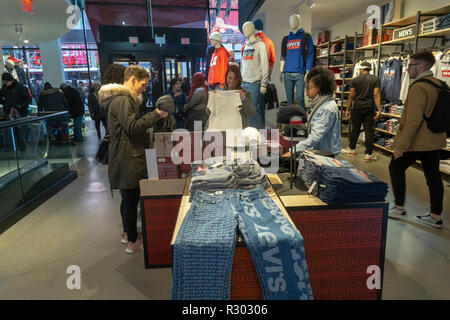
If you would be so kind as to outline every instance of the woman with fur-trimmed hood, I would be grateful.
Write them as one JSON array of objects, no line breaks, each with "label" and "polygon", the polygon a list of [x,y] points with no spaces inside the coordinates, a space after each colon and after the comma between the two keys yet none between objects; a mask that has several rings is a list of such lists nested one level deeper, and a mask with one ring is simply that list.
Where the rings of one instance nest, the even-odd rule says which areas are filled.
[{"label": "woman with fur-trimmed hood", "polygon": [[[131,65],[125,71],[123,85],[115,83],[102,86],[99,92],[99,104],[108,111],[108,132],[110,136],[108,166],[108,177],[112,189],[119,189],[122,195],[123,219],[128,241],[126,250],[127,254],[139,251],[142,247],[142,240],[138,238],[136,220],[137,222],[137,207],[139,200],[139,181],[145,177],[146,171],[145,149],[149,143],[147,130],[155,125],[158,120],[168,116],[168,112],[158,108],[153,112],[141,116],[139,107],[142,101],[141,95],[145,90],[150,77],[147,71],[138,65]],[[170,98],[166,103],[173,105]]]}]

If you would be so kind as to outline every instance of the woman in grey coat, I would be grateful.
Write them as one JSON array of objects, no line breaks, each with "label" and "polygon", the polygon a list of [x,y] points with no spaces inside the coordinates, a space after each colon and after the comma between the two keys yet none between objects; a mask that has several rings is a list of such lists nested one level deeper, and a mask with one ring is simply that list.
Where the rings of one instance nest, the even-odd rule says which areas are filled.
[{"label": "woman in grey coat", "polygon": [[185,127],[188,131],[194,131],[194,122],[198,121],[202,123],[201,127],[201,131],[204,131],[209,117],[209,110],[207,109],[208,89],[207,85],[205,83],[205,76],[200,72],[194,74],[190,91],[188,99],[188,103],[184,106],[184,110],[187,116],[186,120]]}]

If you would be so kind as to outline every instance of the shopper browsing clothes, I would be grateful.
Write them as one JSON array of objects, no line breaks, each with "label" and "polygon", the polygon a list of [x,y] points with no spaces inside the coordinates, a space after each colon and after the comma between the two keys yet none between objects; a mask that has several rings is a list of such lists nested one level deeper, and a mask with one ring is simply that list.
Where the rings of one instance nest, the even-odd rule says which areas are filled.
[{"label": "shopper browsing clothes", "polygon": [[98,102],[98,92],[100,89],[100,84],[96,82],[92,87],[89,94],[88,99],[88,105],[91,117],[94,120],[97,133],[98,139],[101,139],[101,132],[100,123],[102,123],[106,130],[107,125],[106,120],[106,111],[102,108],[100,106]]},{"label": "shopper browsing clothes", "polygon": [[253,104],[250,92],[246,89],[242,89],[242,76],[239,67],[234,65],[230,65],[226,73],[225,78],[226,82],[224,90],[238,90],[241,98],[242,104],[239,108],[242,120],[242,128],[244,129],[249,126],[248,122],[248,118],[252,117],[256,114],[256,110]]},{"label": "shopper browsing clothes", "polygon": [[74,120],[74,130],[75,138],[71,141],[78,142],[83,142],[82,127],[82,121],[84,113],[85,113],[83,100],[79,92],[75,89],[65,84],[60,84],[60,88],[63,92],[68,102],[69,106],[69,112],[71,116]]},{"label": "shopper browsing clothes", "polygon": [[436,133],[429,130],[423,116],[430,117],[439,98],[439,91],[435,86],[425,81],[431,81],[440,86],[439,80],[435,78],[430,70],[436,62],[434,55],[429,50],[411,55],[408,70],[409,76],[413,81],[409,89],[403,112],[399,124],[399,128],[393,144],[394,155],[389,166],[392,185],[395,198],[395,206],[389,212],[389,217],[397,217],[406,215],[405,205],[405,193],[406,189],[405,172],[415,161],[420,159],[429,190],[431,206],[428,214],[421,216],[416,216],[415,220],[423,224],[437,228],[443,228],[442,215],[444,190],[439,168],[440,150],[446,147],[446,132]]},{"label": "shopper browsing clothes", "polygon": [[333,73],[321,67],[314,67],[308,74],[306,78],[306,89],[307,95],[310,100],[310,105],[311,111],[307,124],[308,138],[298,143],[296,147],[297,151],[312,150],[322,150],[332,156],[336,156],[340,153],[342,145],[341,136],[339,112],[334,96],[337,86]]},{"label": "shopper browsing clothes", "polygon": [[356,144],[359,137],[361,125],[363,125],[365,134],[365,161],[368,162],[375,160],[373,154],[374,132],[375,121],[381,116],[381,111],[380,78],[370,74],[371,68],[371,64],[364,61],[361,65],[361,74],[351,81],[351,90],[349,95],[346,116],[347,118],[351,118],[352,124],[352,131],[351,131],[349,148],[341,150],[343,154],[356,155]]},{"label": "shopper browsing clothes", "polygon": [[28,109],[29,104],[32,99],[29,93],[27,88],[22,85],[16,80],[14,78],[12,74],[6,72],[2,74],[2,87],[0,91],[0,102],[3,106],[3,111],[6,116],[9,116],[11,120],[14,119],[27,116],[29,114]]},{"label": "shopper browsing clothes", "polygon": [[184,107],[184,111],[186,114],[186,129],[190,131],[194,131],[194,126],[196,120],[202,123],[201,128],[202,132],[205,128],[209,117],[209,115],[207,108],[208,91],[208,87],[205,83],[205,77],[202,72],[198,72],[193,75],[192,85],[191,86],[189,95],[187,100],[188,102]]},{"label": "shopper browsing clothes", "polygon": [[174,101],[175,107],[175,111],[174,115],[177,125],[177,129],[184,128],[184,117],[185,119],[184,106],[187,102],[187,98],[185,94],[181,89],[181,81],[177,78],[173,78],[170,83],[170,88],[163,95],[170,95]]},{"label": "shopper browsing clothes", "polygon": [[[145,69],[136,65],[131,65],[125,71],[123,84],[111,84],[102,86],[99,93],[99,102],[108,112],[108,131],[111,136],[109,147],[108,175],[111,188],[120,190],[122,198],[123,212],[125,224],[127,245],[126,253],[134,253],[142,249],[142,240],[138,237],[137,228],[137,209],[140,194],[139,181],[145,177],[146,171],[145,150],[149,142],[147,134],[147,130],[155,125],[160,118],[165,118],[169,115],[162,106],[158,107],[158,103],[155,111],[141,116],[139,108],[142,101],[141,96],[145,89],[150,77]],[[165,103],[170,105],[169,107],[174,108],[172,99],[166,99]]]}]

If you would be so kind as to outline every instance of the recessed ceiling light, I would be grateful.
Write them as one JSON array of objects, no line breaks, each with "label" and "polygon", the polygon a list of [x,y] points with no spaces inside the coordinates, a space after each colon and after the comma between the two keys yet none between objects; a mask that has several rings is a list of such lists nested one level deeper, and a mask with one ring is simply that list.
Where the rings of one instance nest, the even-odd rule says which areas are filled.
[{"label": "recessed ceiling light", "polygon": [[28,40],[24,40],[24,43],[29,43],[29,41]]},{"label": "recessed ceiling light", "polygon": [[122,25],[125,25],[126,24],[124,20],[122,23]]}]

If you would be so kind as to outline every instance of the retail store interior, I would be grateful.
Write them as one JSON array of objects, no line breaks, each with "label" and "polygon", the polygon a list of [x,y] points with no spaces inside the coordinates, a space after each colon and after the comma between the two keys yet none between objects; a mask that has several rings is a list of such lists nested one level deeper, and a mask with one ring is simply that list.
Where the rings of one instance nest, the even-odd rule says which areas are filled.
[{"label": "retail store interior", "polygon": [[[32,1],[4,0],[0,5],[0,73],[2,77],[0,104],[0,300],[159,300],[258,299],[379,300],[450,300],[450,221],[450,140],[445,131],[432,131],[422,116],[411,130],[413,108],[436,108],[444,95],[427,82],[413,85],[412,69],[424,67],[422,76],[450,85],[450,6],[446,0],[344,0],[280,1],[272,0],[184,1],[132,0],[112,1],[70,0]],[[210,161],[177,164],[173,156],[178,140],[170,141],[173,130],[185,128],[189,137],[196,136],[187,124],[195,118],[199,131],[232,129],[254,134],[249,128],[268,129],[270,135],[257,135],[258,148],[276,154],[276,171],[261,161],[240,166],[239,159],[254,155],[250,149],[230,148],[228,135],[223,151],[233,150],[236,160],[218,160],[217,150]],[[369,136],[364,125],[351,143],[361,95],[357,79],[362,77],[375,83],[364,95],[370,95]],[[401,173],[395,172],[395,162],[418,153],[406,172],[406,189],[401,187]],[[121,66],[121,83],[105,80],[111,65]],[[145,136],[150,144],[139,150],[137,135]],[[202,109],[188,109],[202,93]],[[278,246],[289,254],[261,253]],[[105,165],[101,147],[109,144],[109,157]],[[19,94],[28,95],[25,102],[9,102]],[[172,124],[160,129],[157,121],[173,119]],[[48,95],[66,102],[58,109]],[[130,82],[146,80],[139,92]],[[438,154],[432,174],[429,155]],[[134,210],[131,198],[131,190],[138,190]],[[368,284],[374,269],[376,278],[374,288]],[[192,141],[192,160],[199,153]],[[122,122],[119,110],[129,112]],[[200,151],[207,149],[207,143],[200,143]],[[332,89],[331,99],[322,95]],[[71,278],[80,269],[80,279]],[[429,164],[424,175],[423,161]],[[435,61],[427,68],[427,58]]]}]

